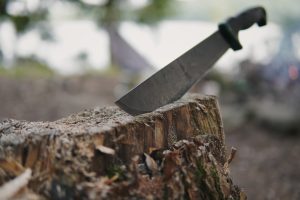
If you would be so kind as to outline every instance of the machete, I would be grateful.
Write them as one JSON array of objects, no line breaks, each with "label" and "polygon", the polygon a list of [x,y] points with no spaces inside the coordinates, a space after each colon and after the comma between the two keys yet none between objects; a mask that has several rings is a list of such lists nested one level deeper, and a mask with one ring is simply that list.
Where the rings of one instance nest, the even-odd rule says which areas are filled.
[{"label": "machete", "polygon": [[256,23],[260,26],[266,25],[266,10],[262,7],[257,7],[246,10],[235,17],[230,18],[224,23],[220,24],[217,31],[185,53],[170,63],[133,89],[114,103],[131,115],[136,115],[150,112],[158,108],[181,98],[191,86],[201,79],[209,70],[218,59],[230,48],[237,50],[243,48],[238,39],[238,32],[241,30],[247,29]]}]

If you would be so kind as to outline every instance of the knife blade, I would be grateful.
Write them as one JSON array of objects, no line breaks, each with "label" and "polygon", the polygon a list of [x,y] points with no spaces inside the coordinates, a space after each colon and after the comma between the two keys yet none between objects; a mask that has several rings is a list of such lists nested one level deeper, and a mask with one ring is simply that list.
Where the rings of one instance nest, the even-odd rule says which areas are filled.
[{"label": "knife blade", "polygon": [[224,23],[220,24],[218,30],[203,41],[198,44],[170,63],[160,70],[116,101],[115,104],[128,113],[132,115],[137,115],[150,112],[160,107],[177,100],[185,94],[187,90],[209,72],[210,69],[219,58],[230,48],[237,50],[243,48],[238,39],[238,31],[246,29],[256,23],[260,26],[266,25],[266,10],[262,7],[255,7],[245,11],[235,17],[230,18]]}]

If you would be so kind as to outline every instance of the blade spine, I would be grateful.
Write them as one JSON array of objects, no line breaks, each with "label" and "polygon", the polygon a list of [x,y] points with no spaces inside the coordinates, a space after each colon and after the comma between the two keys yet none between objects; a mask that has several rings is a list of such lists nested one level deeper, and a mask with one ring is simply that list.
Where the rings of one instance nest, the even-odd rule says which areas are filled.
[{"label": "blade spine", "polygon": [[[124,97],[128,95],[134,90],[150,79],[155,75],[159,73],[165,69],[166,69],[166,67],[170,65],[174,62],[177,62],[181,60],[183,56],[189,52],[189,51],[193,49],[197,46],[203,42],[202,40],[201,42],[199,42],[191,48],[185,52],[183,53],[175,59],[171,61],[167,64],[157,71],[155,72],[146,79],[128,91],[127,93],[117,100],[118,101],[122,99]],[[217,33],[219,33],[218,29],[217,31],[213,32],[209,37]],[[185,71],[184,69],[183,71]]]}]

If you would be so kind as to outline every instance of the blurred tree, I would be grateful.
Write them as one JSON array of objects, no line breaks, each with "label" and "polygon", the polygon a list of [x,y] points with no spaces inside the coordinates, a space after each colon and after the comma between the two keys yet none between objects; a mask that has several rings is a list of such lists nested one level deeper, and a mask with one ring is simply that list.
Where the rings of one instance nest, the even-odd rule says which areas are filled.
[{"label": "blurred tree", "polygon": [[[40,26],[43,25],[39,22],[46,22],[47,17],[48,13],[48,7],[50,0],[44,0],[36,1],[34,6],[30,0],[0,0],[0,27],[2,23],[12,23],[14,31],[10,34],[17,34],[10,37],[16,38],[20,36],[28,30],[31,29],[35,29],[39,31],[42,35],[45,26]],[[9,60],[6,64],[10,66],[14,64],[16,59],[19,59],[15,56],[13,56],[13,60]],[[5,59],[5,54],[0,60],[1,61]],[[2,48],[0,43],[0,51],[4,52]],[[11,41],[14,42],[16,41]]]},{"label": "blurred tree", "polygon": [[6,13],[6,9],[8,2],[8,0],[1,0],[0,3],[0,10],[1,16],[8,14]]},{"label": "blurred tree", "polygon": [[[78,8],[77,11],[77,15],[83,17],[81,16],[89,17],[97,21],[101,25],[107,23],[113,23],[125,20],[132,20],[147,23],[152,23],[171,15],[171,0],[144,0],[142,4],[134,0],[101,0],[97,1],[83,0],[58,0],[61,2],[67,2]],[[34,26],[39,22],[48,20],[49,16],[49,7],[50,7],[59,1],[44,0],[36,1],[35,5],[33,6],[29,4],[30,0],[0,0],[0,20],[9,20],[13,22],[18,33],[21,33]]]},{"label": "blurred tree", "polygon": [[[17,32],[20,35],[30,29],[35,29],[39,30],[42,39],[52,39],[50,20],[51,20],[51,8],[58,3],[67,4],[75,8],[75,14],[71,17],[81,17],[93,19],[101,26],[111,24],[117,25],[121,20],[132,20],[137,22],[148,23],[152,24],[164,18],[172,16],[173,17],[189,19],[204,19],[218,21],[222,20],[230,13],[234,13],[239,10],[255,5],[262,5],[266,7],[270,19],[282,25],[285,36],[288,40],[292,38],[291,36],[295,31],[299,31],[300,12],[298,10],[298,0],[291,0],[265,1],[255,0],[251,1],[231,0],[212,0],[208,1],[186,0],[55,0],[0,0],[0,21],[10,20],[14,25]],[[290,41],[283,41],[286,45]],[[66,13],[69,12],[66,8]],[[291,47],[291,45],[286,46]]]},{"label": "blurred tree", "polygon": [[12,1],[6,0],[1,0],[0,5],[0,20],[10,20],[14,25],[18,33],[21,33],[27,30],[31,26],[35,26],[38,22],[46,19],[48,12],[47,5],[49,4],[49,0],[42,0],[37,2],[35,6],[30,6],[29,1],[11,0]]},{"label": "blurred tree", "polygon": [[[56,3],[61,3],[70,5],[77,11],[73,17],[80,17],[89,18],[96,21],[97,25],[105,27],[112,26],[117,27],[119,22],[123,20],[132,20],[145,23],[154,23],[161,19],[170,15],[171,13],[171,0],[145,0],[141,1],[135,0],[59,0],[55,1],[51,0],[39,0],[35,1],[25,0],[0,0],[0,21],[9,21],[13,23],[16,31],[19,36],[30,29],[34,29],[38,30],[42,39],[49,40],[53,39],[53,35],[51,32],[51,26],[49,22],[51,15],[50,11],[52,6]],[[65,12],[68,12],[67,8]]]}]

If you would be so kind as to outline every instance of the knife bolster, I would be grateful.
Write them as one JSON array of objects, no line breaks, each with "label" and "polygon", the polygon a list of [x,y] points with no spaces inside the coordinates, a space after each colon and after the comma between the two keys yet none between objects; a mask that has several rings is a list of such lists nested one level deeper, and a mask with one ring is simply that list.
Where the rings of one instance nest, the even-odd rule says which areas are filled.
[{"label": "knife bolster", "polygon": [[219,25],[219,31],[225,40],[230,46],[234,51],[242,49],[242,46],[238,39],[238,33],[237,35],[231,27],[231,26],[226,23],[223,23]]}]

